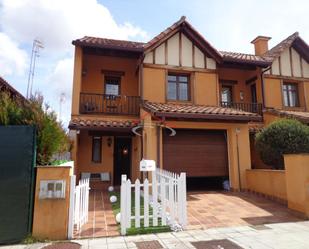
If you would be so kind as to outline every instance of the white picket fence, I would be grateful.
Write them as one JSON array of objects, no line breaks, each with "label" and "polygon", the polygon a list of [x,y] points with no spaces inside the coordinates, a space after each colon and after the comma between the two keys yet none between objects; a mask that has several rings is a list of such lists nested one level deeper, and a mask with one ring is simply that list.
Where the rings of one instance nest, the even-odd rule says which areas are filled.
[{"label": "white picket fence", "polygon": [[70,240],[73,236],[73,234],[74,226],[78,232],[79,231],[83,225],[87,223],[88,221],[89,196],[89,189],[90,191],[89,182],[89,178],[82,179],[80,180],[78,185],[76,186],[75,187],[76,177],[75,175],[71,177],[70,202],[69,218],[68,231],[68,237]]},{"label": "white picket fence", "polygon": [[[159,218],[161,221],[161,226],[176,224],[178,224],[183,227],[187,224],[186,195],[186,173],[181,173],[180,175],[156,168],[156,171],[152,172],[152,184],[146,178],[142,184],[138,178],[133,185],[130,180],[126,178],[126,175],[122,175],[121,190],[121,234],[125,236],[127,228],[131,228],[132,219],[134,222],[134,226],[137,228],[141,227],[141,220],[143,220],[143,226],[146,227],[159,225]],[[133,191],[135,199],[134,208],[131,208],[132,196]],[[143,212],[141,215],[141,198],[143,198]],[[152,209],[152,214],[150,214],[150,206]],[[153,224],[149,224],[151,220]]]}]

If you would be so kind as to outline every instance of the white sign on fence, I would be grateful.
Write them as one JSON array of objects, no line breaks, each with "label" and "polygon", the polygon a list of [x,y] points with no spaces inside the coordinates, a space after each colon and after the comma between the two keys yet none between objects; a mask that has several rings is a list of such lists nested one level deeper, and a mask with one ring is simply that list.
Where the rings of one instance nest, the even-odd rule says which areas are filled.
[{"label": "white sign on fence", "polygon": [[[162,225],[160,226],[178,224],[183,228],[187,223],[186,196],[186,173],[181,173],[180,175],[156,168],[156,170],[152,172],[152,183],[149,183],[148,179],[145,179],[141,184],[138,178],[133,185],[130,180],[126,178],[126,175],[122,175],[121,190],[121,234],[125,235],[127,229],[133,225],[138,229],[141,225],[141,220],[143,220],[144,227],[155,226]],[[131,207],[132,197],[133,190],[134,192],[134,208]],[[141,200],[143,197],[143,206],[141,206]],[[140,212],[143,208],[143,213]]]}]

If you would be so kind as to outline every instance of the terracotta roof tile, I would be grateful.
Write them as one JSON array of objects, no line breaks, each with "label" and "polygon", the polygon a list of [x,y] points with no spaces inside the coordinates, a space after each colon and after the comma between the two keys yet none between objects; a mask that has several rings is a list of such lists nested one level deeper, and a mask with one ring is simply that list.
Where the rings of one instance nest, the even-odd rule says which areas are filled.
[{"label": "terracotta roof tile", "polygon": [[74,40],[71,44],[76,45],[85,46],[102,48],[113,49],[128,50],[133,51],[142,52],[145,43],[139,42],[112,39],[104,38],[92,37],[86,36],[82,38]]},{"label": "terracotta roof tile", "polygon": [[276,109],[267,109],[265,112],[271,113],[279,116],[280,117],[293,118],[298,120],[304,123],[309,124],[309,112],[299,111],[282,110]]},{"label": "terracotta roof tile", "polygon": [[74,118],[70,121],[69,126],[69,128],[72,129],[92,128],[131,128],[135,126],[138,122],[139,121],[125,120],[106,120],[94,119],[78,118]]},{"label": "terracotta roof tile", "polygon": [[279,43],[271,49],[266,52],[263,56],[266,60],[272,61],[276,58],[280,56],[280,55],[285,49],[290,47],[293,43],[295,40],[295,39],[299,37],[299,33],[297,32],[294,33]]},{"label": "terracotta roof tile", "polygon": [[267,66],[271,64],[265,59],[263,57],[251,54],[247,54],[243,53],[234,52],[220,51],[221,55],[223,56],[223,60],[227,62],[232,62],[245,63],[263,66]]},{"label": "terracotta roof tile", "polygon": [[254,133],[261,131],[264,127],[264,124],[262,123],[253,123],[251,122],[248,124],[249,128],[249,132]]},{"label": "terracotta roof tile", "polygon": [[213,106],[209,106],[186,104],[164,103],[158,103],[145,101],[143,104],[144,109],[148,111],[157,116],[175,117],[190,118],[207,119],[230,120],[248,121],[253,120],[259,121],[262,117],[257,114],[229,108]]}]

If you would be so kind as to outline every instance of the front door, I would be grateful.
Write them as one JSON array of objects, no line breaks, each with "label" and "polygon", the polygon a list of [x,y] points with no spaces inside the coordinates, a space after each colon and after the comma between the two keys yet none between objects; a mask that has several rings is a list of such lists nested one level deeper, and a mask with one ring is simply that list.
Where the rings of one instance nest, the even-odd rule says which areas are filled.
[{"label": "front door", "polygon": [[131,138],[127,137],[115,137],[114,158],[114,184],[115,186],[120,185],[121,181],[121,176],[122,174],[126,174],[128,179],[129,177],[130,179],[131,167]]}]

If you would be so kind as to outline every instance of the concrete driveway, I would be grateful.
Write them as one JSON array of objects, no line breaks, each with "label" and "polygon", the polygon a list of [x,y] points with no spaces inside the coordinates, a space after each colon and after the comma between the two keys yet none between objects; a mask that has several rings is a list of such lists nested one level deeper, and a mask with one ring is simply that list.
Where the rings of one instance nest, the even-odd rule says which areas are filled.
[{"label": "concrete driveway", "polygon": [[188,229],[204,229],[222,227],[257,225],[299,221],[304,220],[298,217],[284,205],[250,193],[222,192],[213,191],[209,192],[202,191],[200,192],[188,192],[187,200],[188,202]]}]

